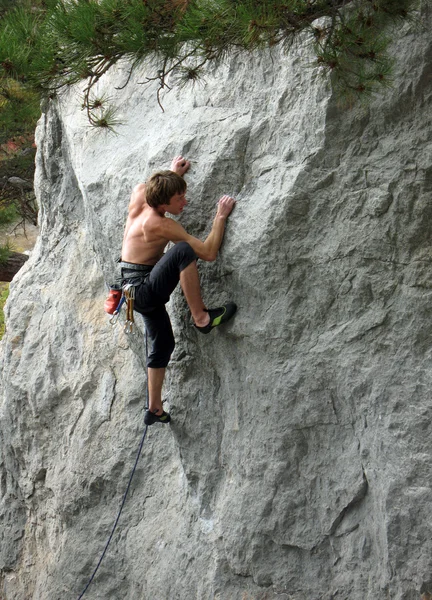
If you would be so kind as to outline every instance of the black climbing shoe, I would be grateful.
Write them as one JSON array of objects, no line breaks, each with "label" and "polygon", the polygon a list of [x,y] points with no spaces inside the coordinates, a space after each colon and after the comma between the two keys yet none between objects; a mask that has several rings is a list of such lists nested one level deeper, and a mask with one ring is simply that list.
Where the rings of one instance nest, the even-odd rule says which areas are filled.
[{"label": "black climbing shoe", "polygon": [[221,324],[227,322],[235,313],[237,308],[236,303],[230,302],[225,305],[221,307],[213,309],[207,309],[208,314],[209,312],[210,320],[209,324],[203,327],[195,326],[197,330],[204,334],[208,334],[215,327]]},{"label": "black climbing shoe", "polygon": [[169,423],[171,419],[170,414],[164,411],[161,415],[157,415],[149,410],[148,408],[145,413],[144,419],[144,423],[147,425],[151,425],[157,422],[164,423],[164,424]]}]

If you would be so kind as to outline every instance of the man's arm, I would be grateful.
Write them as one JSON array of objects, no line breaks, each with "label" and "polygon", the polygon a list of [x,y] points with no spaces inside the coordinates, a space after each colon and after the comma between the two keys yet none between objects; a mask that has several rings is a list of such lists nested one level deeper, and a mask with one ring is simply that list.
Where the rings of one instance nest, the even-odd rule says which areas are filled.
[{"label": "man's arm", "polygon": [[200,259],[210,262],[215,260],[221,245],[225,229],[226,221],[235,204],[235,200],[231,197],[227,196],[223,196],[218,203],[217,213],[214,219],[211,231],[204,242],[188,234],[184,228],[177,222],[169,218],[162,219],[158,227],[162,236],[175,243],[181,241],[187,241]]},{"label": "man's arm", "polygon": [[142,212],[144,206],[146,201],[145,196],[145,185],[146,184],[142,183],[135,186],[133,190],[131,195],[129,204],[128,209],[129,216],[133,218]]}]

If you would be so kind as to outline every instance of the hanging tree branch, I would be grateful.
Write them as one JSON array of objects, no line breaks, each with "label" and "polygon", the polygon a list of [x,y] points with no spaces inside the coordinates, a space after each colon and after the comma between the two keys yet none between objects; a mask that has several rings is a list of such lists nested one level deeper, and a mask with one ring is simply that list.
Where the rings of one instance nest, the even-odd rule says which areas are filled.
[{"label": "hanging tree branch", "polygon": [[[146,77],[145,82],[158,81],[157,100],[161,107],[161,92],[171,88],[166,78],[177,70],[182,76],[177,83],[195,82],[207,64],[239,51],[248,52],[291,41],[300,31],[308,31],[316,53],[317,65],[331,72],[333,83],[341,94],[376,90],[389,82],[390,62],[387,52],[391,38],[391,27],[408,19],[415,7],[414,0],[219,0],[52,0],[38,3],[37,11],[18,8],[13,19],[8,13],[0,22],[0,79],[13,76],[49,96],[64,87],[85,81],[83,107],[91,124],[100,127],[111,127],[114,112],[105,99],[94,99],[94,91],[99,81],[118,61],[126,59],[132,63],[125,85],[129,84],[135,67],[156,58],[163,64],[157,73]],[[315,24],[319,18],[323,23]]]}]

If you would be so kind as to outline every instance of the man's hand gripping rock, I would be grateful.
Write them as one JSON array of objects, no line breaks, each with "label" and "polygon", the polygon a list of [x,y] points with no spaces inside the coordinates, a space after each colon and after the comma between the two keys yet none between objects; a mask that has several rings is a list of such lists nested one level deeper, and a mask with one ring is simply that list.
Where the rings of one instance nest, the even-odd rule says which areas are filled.
[{"label": "man's hand gripping rock", "polygon": [[180,176],[183,177],[184,174],[189,170],[190,166],[190,162],[183,157],[182,156],[178,156],[173,158],[170,168],[170,170],[176,173]]}]

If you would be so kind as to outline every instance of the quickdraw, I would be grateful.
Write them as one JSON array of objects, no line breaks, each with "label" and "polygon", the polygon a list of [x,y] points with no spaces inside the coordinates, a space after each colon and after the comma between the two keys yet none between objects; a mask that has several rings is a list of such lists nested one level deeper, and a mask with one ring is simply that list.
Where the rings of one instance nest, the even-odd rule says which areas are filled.
[{"label": "quickdraw", "polygon": [[124,327],[124,332],[129,335],[130,334],[134,334],[134,308],[135,290],[135,286],[131,284],[126,284],[123,288],[123,293],[120,301],[116,309],[113,313],[111,318],[109,319],[109,323],[114,326],[117,322],[122,308],[125,303],[126,306],[126,319]]},{"label": "quickdraw", "polygon": [[117,323],[123,305],[126,305],[126,320],[124,326],[124,330],[126,334],[134,334],[134,310],[135,288],[144,282],[147,278],[152,268],[151,266],[124,262],[119,260],[121,268],[121,277],[117,278],[116,283],[110,286],[110,291],[104,305],[105,312],[112,315],[109,321],[112,326]]},{"label": "quickdraw", "polygon": [[109,323],[114,326],[117,322],[119,317],[120,311],[125,301],[126,300],[124,295],[122,295],[122,296],[119,303],[117,307],[113,313],[111,318],[109,319]]},{"label": "quickdraw", "polygon": [[133,311],[134,307],[135,292],[135,288],[132,284],[128,284],[123,288],[123,292],[126,299],[126,320],[124,330],[126,334],[133,334],[134,322],[134,315]]}]

